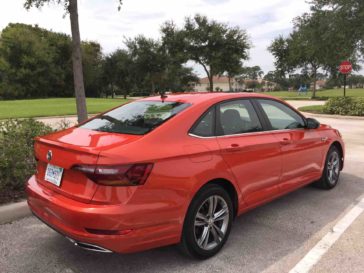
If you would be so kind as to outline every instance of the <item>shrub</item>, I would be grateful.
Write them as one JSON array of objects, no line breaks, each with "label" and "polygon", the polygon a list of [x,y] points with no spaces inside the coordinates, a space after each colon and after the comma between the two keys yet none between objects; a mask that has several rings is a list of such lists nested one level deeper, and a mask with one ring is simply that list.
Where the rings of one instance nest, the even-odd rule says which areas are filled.
[{"label": "shrub", "polygon": [[46,125],[33,119],[27,119],[23,120],[12,120],[0,121],[0,203],[10,201],[15,196],[24,195],[23,191],[26,180],[34,173],[36,163],[33,154],[34,137],[47,134],[53,131],[53,129]]},{"label": "shrub", "polygon": [[335,98],[330,98],[326,103],[323,108],[323,112],[329,114],[347,115],[358,116],[364,116],[364,100],[362,99],[355,99],[351,97],[337,97]]}]

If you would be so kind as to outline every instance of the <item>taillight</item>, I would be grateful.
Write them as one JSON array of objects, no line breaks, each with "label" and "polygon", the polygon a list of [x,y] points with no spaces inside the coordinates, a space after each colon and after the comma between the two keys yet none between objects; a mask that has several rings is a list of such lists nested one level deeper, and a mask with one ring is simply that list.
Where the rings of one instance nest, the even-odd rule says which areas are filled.
[{"label": "taillight", "polygon": [[152,170],[154,164],[148,163],[143,164],[117,165],[76,165],[71,169],[82,172],[90,179],[99,184],[109,186],[132,186],[143,185],[146,181]]}]

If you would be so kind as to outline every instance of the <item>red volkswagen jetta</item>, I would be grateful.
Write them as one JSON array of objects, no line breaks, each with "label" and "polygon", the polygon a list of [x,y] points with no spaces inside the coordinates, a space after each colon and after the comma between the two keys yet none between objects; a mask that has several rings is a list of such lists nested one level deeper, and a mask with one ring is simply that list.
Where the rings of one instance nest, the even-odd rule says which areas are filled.
[{"label": "red volkswagen jetta", "polygon": [[201,259],[211,257],[221,249],[228,238],[234,217],[260,205],[312,182],[323,189],[330,189],[336,186],[344,160],[344,144],[339,132],[326,125],[321,125],[314,119],[306,118],[283,101],[265,95],[241,93],[199,93],[146,98],[129,103],[99,115],[75,127],[35,139],[35,153],[38,163],[36,173],[27,183],[28,204],[37,217],[72,241],[76,245],[93,251],[128,253],[178,243],[184,251],[194,257]]}]

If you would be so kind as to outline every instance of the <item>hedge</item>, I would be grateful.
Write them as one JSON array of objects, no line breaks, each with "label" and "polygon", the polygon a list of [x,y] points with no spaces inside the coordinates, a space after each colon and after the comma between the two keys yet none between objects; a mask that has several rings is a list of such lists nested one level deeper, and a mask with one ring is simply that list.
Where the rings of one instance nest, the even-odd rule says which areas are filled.
[{"label": "hedge", "polygon": [[362,99],[355,98],[349,97],[338,97],[334,98],[330,98],[323,107],[323,112],[327,114],[347,115],[354,116],[364,116],[364,100]]}]

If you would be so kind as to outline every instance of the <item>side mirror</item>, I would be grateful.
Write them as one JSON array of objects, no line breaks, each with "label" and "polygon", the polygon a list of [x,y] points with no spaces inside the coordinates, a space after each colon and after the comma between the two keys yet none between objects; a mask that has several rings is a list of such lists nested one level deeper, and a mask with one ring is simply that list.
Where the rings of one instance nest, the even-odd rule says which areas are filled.
[{"label": "side mirror", "polygon": [[309,129],[317,129],[320,125],[320,123],[315,119],[311,118],[307,118],[306,121],[306,128]]}]

